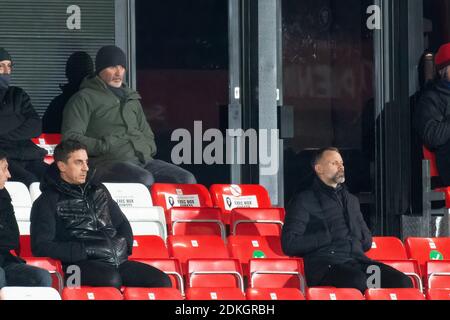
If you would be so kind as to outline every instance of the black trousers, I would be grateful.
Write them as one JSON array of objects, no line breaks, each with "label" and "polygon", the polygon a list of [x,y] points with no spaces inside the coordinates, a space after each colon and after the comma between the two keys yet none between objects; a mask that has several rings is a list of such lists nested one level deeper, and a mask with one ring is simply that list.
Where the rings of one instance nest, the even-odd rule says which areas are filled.
[{"label": "black trousers", "polygon": [[11,181],[17,181],[23,183],[29,187],[31,183],[35,182],[39,182],[46,172],[48,165],[42,160],[19,161],[17,160],[8,159],[9,169],[11,176]]},{"label": "black trousers", "polygon": [[[127,261],[123,263],[118,267],[103,262],[86,260],[75,264],[80,268],[81,276],[81,286],[108,287],[114,287],[120,289],[121,286],[134,287],[173,287],[170,278],[162,271],[152,266],[142,263],[134,261]],[[66,280],[73,274],[66,274]],[[71,285],[70,281],[67,285]]]},{"label": "black trousers", "polygon": [[[320,286],[330,286],[338,288],[355,288],[359,290],[363,293],[368,289],[368,281],[370,276],[374,275],[373,271],[368,273],[368,268],[370,264],[361,263],[356,261],[337,265],[332,265],[329,271],[321,281]],[[375,266],[379,267],[380,273],[380,288],[413,288],[413,282],[407,275],[387,265],[378,262]],[[369,284],[373,284],[371,280]]]}]

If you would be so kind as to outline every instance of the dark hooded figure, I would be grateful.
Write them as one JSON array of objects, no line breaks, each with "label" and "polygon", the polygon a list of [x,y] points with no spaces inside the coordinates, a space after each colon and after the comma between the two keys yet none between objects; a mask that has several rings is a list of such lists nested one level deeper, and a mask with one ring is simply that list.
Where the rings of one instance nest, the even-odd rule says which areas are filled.
[{"label": "dark hooded figure", "polygon": [[61,131],[62,116],[64,108],[69,99],[77,92],[83,79],[87,76],[93,74],[94,68],[92,59],[88,53],[81,51],[77,51],[70,56],[66,64],[65,74],[68,80],[68,83],[60,86],[62,93],[51,101],[43,117],[43,132],[48,133],[60,133]]}]

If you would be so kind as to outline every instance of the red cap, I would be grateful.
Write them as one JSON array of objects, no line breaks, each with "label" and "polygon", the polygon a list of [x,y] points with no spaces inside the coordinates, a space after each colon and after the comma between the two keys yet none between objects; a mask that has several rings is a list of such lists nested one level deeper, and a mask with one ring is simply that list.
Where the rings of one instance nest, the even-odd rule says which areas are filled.
[{"label": "red cap", "polygon": [[439,70],[449,65],[450,65],[450,42],[446,44],[442,45],[439,49],[435,57],[435,63],[437,70]]}]

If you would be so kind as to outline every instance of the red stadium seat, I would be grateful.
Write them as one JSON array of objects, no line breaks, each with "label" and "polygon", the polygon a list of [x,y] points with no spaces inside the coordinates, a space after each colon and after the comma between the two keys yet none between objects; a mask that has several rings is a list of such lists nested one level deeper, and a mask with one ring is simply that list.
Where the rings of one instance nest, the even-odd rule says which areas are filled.
[{"label": "red stadium seat", "polygon": [[442,289],[430,288],[432,289],[428,289],[427,292],[426,296],[427,300],[450,300],[450,289]]},{"label": "red stadium seat", "polygon": [[285,210],[282,208],[236,208],[231,211],[230,218],[231,235],[250,235],[273,236],[281,236],[281,230],[283,225],[285,214]]},{"label": "red stadium seat", "polygon": [[418,289],[422,292],[423,292],[423,285],[420,268],[417,261],[415,260],[388,260],[384,261],[379,261],[394,268],[402,272],[410,277],[414,284],[414,287]]},{"label": "red stadium seat", "polygon": [[443,261],[439,261],[426,261],[426,275],[428,280],[427,282],[428,288],[450,289],[450,260]]},{"label": "red stadium seat", "polygon": [[47,270],[52,276],[53,280],[53,284],[52,286],[60,292],[64,288],[63,272],[61,262],[57,260],[51,258],[43,257],[20,257],[29,265],[41,268]]},{"label": "red stadium seat", "polygon": [[393,237],[373,237],[372,242],[372,248],[365,254],[370,258],[374,260],[406,260],[408,259],[405,247],[404,246],[400,239]]},{"label": "red stadium seat", "polygon": [[40,137],[34,138],[32,139],[33,143],[34,143],[38,146],[44,149],[46,149],[47,153],[47,154],[44,159],[44,162],[50,164],[54,162],[53,155],[54,149],[61,141],[61,134],[52,134],[44,133],[39,136]]},{"label": "red stadium seat", "polygon": [[365,293],[366,300],[425,300],[425,296],[418,289],[410,288],[402,288],[398,289],[368,289]]},{"label": "red stadium seat", "polygon": [[450,237],[446,238],[420,238],[410,237],[405,240],[405,245],[409,258],[417,260],[420,266],[422,275],[425,276],[427,275],[427,271],[425,265],[427,261],[436,260],[450,260]]},{"label": "red stadium seat", "polygon": [[23,257],[32,257],[33,255],[31,249],[31,242],[30,235],[20,235],[19,240],[19,255]]},{"label": "red stadium seat", "polygon": [[222,211],[225,223],[229,225],[231,211],[235,208],[270,208],[272,207],[269,195],[267,191],[263,186],[254,184],[243,184],[239,185],[233,184],[215,184],[210,186],[210,191],[214,206],[219,207]]},{"label": "red stadium seat", "polygon": [[150,265],[162,271],[168,275],[172,283],[172,287],[178,289],[183,296],[185,294],[183,277],[182,276],[182,271],[178,259],[133,259],[131,260],[136,261]]},{"label": "red stadium seat", "polygon": [[305,300],[304,296],[300,290],[295,288],[248,288],[246,292],[246,296],[247,300]]},{"label": "red stadium seat", "polygon": [[121,293],[118,289],[111,287],[85,287],[73,288],[67,287],[63,289],[62,298],[64,300],[123,300],[123,297]]},{"label": "red stadium seat", "polygon": [[215,288],[189,288],[186,293],[186,299],[189,300],[245,300],[245,297],[241,290],[237,288],[219,288],[213,287]]},{"label": "red stadium seat", "polygon": [[365,300],[363,295],[359,290],[351,288],[308,288],[306,294],[306,299],[309,300]]},{"label": "red stadium seat", "polygon": [[241,267],[239,261],[235,259],[192,259],[187,262],[188,269],[187,280],[189,287],[219,287],[224,288],[228,287],[239,288],[244,292],[244,286]]},{"label": "red stadium seat", "polygon": [[283,252],[281,247],[280,238],[273,236],[228,236],[228,249],[231,257],[238,259],[242,265],[243,270],[245,275],[249,276],[248,266],[249,260],[253,258],[271,258],[275,259],[280,258],[288,258]]},{"label": "red stadium seat", "polygon": [[[423,152],[424,158],[425,160],[429,160],[430,166],[430,176],[433,177],[438,177],[439,175],[436,162],[436,157],[434,152],[430,151],[427,147],[423,146]],[[441,188],[437,188],[433,190],[440,192],[443,192],[445,196],[446,208],[450,208],[450,187],[443,187]]]},{"label": "red stadium seat", "polygon": [[163,239],[161,237],[152,235],[148,235],[146,236],[134,236],[133,247],[133,252],[129,259],[160,259],[169,258],[169,255]]},{"label": "red stadium seat", "polygon": [[196,236],[168,236],[168,248],[170,256],[176,258],[180,261],[184,275],[187,273],[187,259],[225,259],[230,258],[226,247],[221,237],[217,236],[211,236],[200,235]]},{"label": "red stadium seat", "polygon": [[226,237],[226,231],[222,219],[221,211],[216,208],[195,208],[175,207],[170,210],[170,220],[172,223],[172,235],[214,235],[221,236],[225,241]]},{"label": "red stadium seat", "polygon": [[251,259],[249,262],[249,273],[250,271],[249,286],[251,288],[294,288],[299,289],[303,292],[305,292],[306,282],[304,276],[303,259]]},{"label": "red stadium seat", "polygon": [[124,289],[123,294],[124,300],[184,300],[180,292],[180,291],[174,288],[132,288],[128,287]]}]

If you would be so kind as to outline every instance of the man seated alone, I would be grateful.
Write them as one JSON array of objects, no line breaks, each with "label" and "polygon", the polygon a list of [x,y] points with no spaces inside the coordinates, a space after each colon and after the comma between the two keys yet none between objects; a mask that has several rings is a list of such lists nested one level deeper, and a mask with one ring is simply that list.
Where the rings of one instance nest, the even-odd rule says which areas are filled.
[{"label": "man seated alone", "polygon": [[330,286],[340,288],[355,288],[364,293],[370,283],[371,288],[376,286],[377,282],[368,281],[369,277],[375,279],[371,266],[378,270],[379,286],[383,288],[409,288],[413,287],[412,281],[403,273],[391,267],[368,258],[364,253],[371,248],[372,236],[362,216],[358,199],[347,191],[344,185],[345,179],[344,163],[338,149],[334,148],[326,148],[318,151],[313,161],[314,170],[317,176],[311,188],[295,196],[287,209],[287,213],[282,233],[282,248],[286,255],[300,257],[304,259],[306,278],[308,286]]},{"label": "man seated alone", "polygon": [[40,186],[42,194],[33,204],[31,215],[31,244],[33,254],[37,256],[46,256],[61,260],[67,274],[67,266],[74,265],[78,266],[81,273],[81,285],[88,286],[104,286],[120,288],[121,286],[136,287],[171,287],[171,282],[168,276],[160,270],[146,264],[128,260],[128,256],[132,253],[133,243],[133,235],[129,222],[117,204],[103,185],[91,183],[93,175],[89,170],[86,146],[77,141],[67,140],[59,144],[55,149],[54,153],[55,163],[51,165]]},{"label": "man seated alone", "polygon": [[14,209],[12,205],[11,198],[5,186],[6,181],[11,177],[9,171],[8,163],[5,152],[0,151],[0,289],[5,286],[24,286],[49,287],[53,284],[49,271],[28,265],[20,258],[12,254],[10,250],[15,250],[19,248],[19,228],[14,213]]}]

